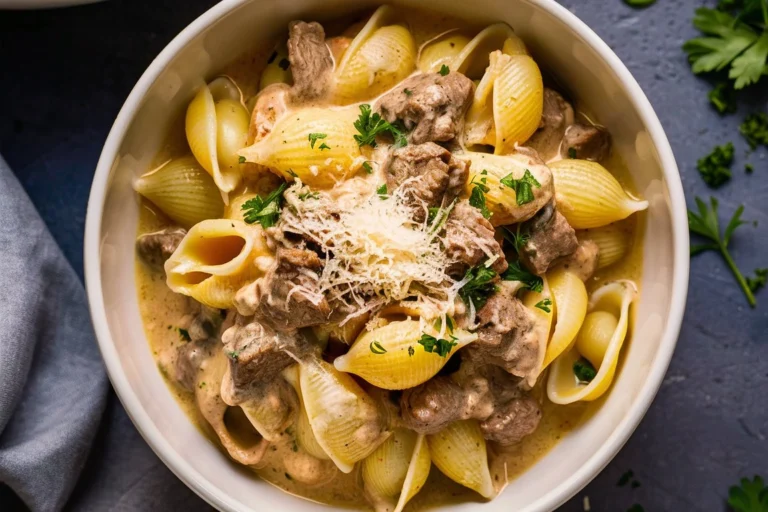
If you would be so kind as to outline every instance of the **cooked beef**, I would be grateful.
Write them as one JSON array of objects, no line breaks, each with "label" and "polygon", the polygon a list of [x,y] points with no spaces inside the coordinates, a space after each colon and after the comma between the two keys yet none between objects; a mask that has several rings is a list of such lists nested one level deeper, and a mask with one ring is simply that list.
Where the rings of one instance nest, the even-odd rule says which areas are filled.
[{"label": "cooked beef", "polygon": [[477,314],[479,327],[477,331],[478,340],[466,348],[463,353],[471,362],[495,365],[518,377],[529,377],[538,370],[543,340],[539,339],[535,331],[534,317],[515,296],[518,285],[505,281],[500,283],[498,291],[492,295]]},{"label": "cooked beef", "polygon": [[283,115],[287,109],[286,100],[291,87],[283,83],[274,83],[263,89],[258,95],[251,116],[247,140],[247,144],[250,145],[262,139],[271,132],[277,119]]},{"label": "cooked beef", "polygon": [[299,102],[317,99],[326,94],[329,88],[333,62],[330,51],[325,41],[325,33],[323,27],[317,22],[306,23],[301,21],[293,21],[289,26],[288,52],[294,84],[291,91],[291,95],[294,100]]},{"label": "cooked beef", "polygon": [[544,105],[541,123],[539,129],[524,145],[537,151],[537,152],[544,161],[548,161],[557,156],[560,150],[561,143],[567,127],[574,123],[574,112],[572,107],[558,92],[545,87],[544,94]]},{"label": "cooked beef", "polygon": [[480,423],[480,427],[485,439],[507,446],[520,442],[524,437],[534,432],[537,428],[542,415],[541,408],[535,399],[519,392],[517,396],[508,401],[497,404],[492,414]]},{"label": "cooked beef", "polygon": [[410,139],[413,145],[431,141],[448,141],[455,138],[461,127],[464,115],[469,107],[474,87],[472,81],[462,74],[452,72],[443,77],[438,73],[418,74],[403,81],[393,90],[381,98],[377,105],[377,109],[385,120],[391,123],[401,119],[407,129],[411,130]]},{"label": "cooked beef", "polygon": [[555,206],[551,202],[522,226],[523,233],[528,233],[529,237],[520,250],[520,258],[524,265],[535,274],[542,275],[546,272],[552,263],[561,258],[571,255],[578,247],[578,241],[574,230],[568,223],[564,216],[557,212]]},{"label": "cooked beef", "polygon": [[609,132],[603,128],[591,125],[579,123],[575,123],[567,128],[564,135],[561,147],[561,154],[564,158],[573,157],[575,152],[575,158],[600,162],[604,160],[609,156],[611,149],[611,138]]},{"label": "cooked beef", "polygon": [[599,259],[599,247],[593,240],[584,240],[579,243],[577,250],[563,261],[563,266],[577,274],[584,282],[592,277],[596,271]]},{"label": "cooked beef", "polygon": [[423,434],[435,434],[451,423],[463,418],[465,411],[465,393],[463,389],[448,377],[437,376],[414,388],[405,390],[400,400],[401,414],[405,426]]},{"label": "cooked beef", "polygon": [[137,251],[142,260],[155,270],[163,271],[164,264],[178,247],[187,232],[182,228],[166,228],[157,232],[140,235],[137,239],[136,246]]},{"label": "cooked beef", "polygon": [[463,276],[467,269],[477,265],[488,258],[495,257],[492,267],[497,273],[502,273],[507,269],[508,265],[500,244],[495,238],[495,233],[493,227],[488,220],[484,218],[478,209],[473,207],[467,201],[462,200],[455,205],[446,223],[446,231],[444,239],[445,251],[448,257],[454,262],[448,270],[451,275]]},{"label": "cooked beef", "polygon": [[172,372],[176,373],[172,377],[178,382],[180,386],[189,391],[194,391],[201,365],[205,360],[213,355],[214,350],[218,348],[216,343],[210,340],[201,341],[200,340],[182,344],[177,350]]},{"label": "cooked beef", "polygon": [[423,221],[426,211],[426,207],[435,207],[448,204],[459,195],[466,182],[468,174],[468,167],[466,162],[453,158],[450,152],[444,148],[432,142],[407,146],[394,151],[387,173],[387,180],[388,190],[393,190],[404,184],[412,198],[419,221]]},{"label": "cooked beef", "polygon": [[266,326],[279,331],[288,331],[328,322],[332,311],[327,301],[318,289],[318,273],[323,266],[318,254],[307,249],[278,247],[276,262],[266,275],[240,290],[236,295],[235,302],[239,314],[252,317]]}]

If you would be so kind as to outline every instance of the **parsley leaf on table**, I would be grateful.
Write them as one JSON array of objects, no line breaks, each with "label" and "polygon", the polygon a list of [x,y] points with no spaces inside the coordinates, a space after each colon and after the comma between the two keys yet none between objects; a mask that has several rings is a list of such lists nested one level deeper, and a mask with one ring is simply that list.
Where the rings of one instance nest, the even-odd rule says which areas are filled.
[{"label": "parsley leaf on table", "polygon": [[754,293],[766,286],[768,279],[768,268],[759,268],[754,270],[756,275],[754,278],[750,277],[746,277],[747,284],[752,292]]},{"label": "parsley leaf on table", "polygon": [[708,93],[708,97],[711,103],[720,115],[735,113],[737,109],[737,105],[735,91],[728,82],[720,82],[713,90]]},{"label": "parsley leaf on table", "polygon": [[716,146],[710,154],[698,160],[697,164],[697,168],[702,178],[709,187],[713,188],[717,188],[721,186],[730,179],[732,175],[730,169],[734,155],[734,148],[733,143],[729,142],[722,146]]},{"label": "parsley leaf on table", "polygon": [[761,477],[755,476],[752,481],[746,478],[742,478],[740,482],[740,486],[734,486],[730,488],[727,503],[735,512],[768,512],[768,487],[766,487]]},{"label": "parsley leaf on table", "polygon": [[376,136],[380,134],[388,133],[393,137],[396,147],[403,147],[407,145],[407,138],[401,129],[393,124],[388,122],[381,117],[379,113],[373,113],[369,104],[363,104],[359,106],[361,112],[357,120],[353,123],[359,133],[353,136],[360,147],[367,145],[372,147],[376,147]]},{"label": "parsley leaf on table", "polygon": [[748,116],[740,126],[740,133],[744,136],[752,150],[756,150],[759,145],[764,145],[768,146],[768,115],[764,113],[755,113]]},{"label": "parsley leaf on table", "polygon": [[645,8],[650,6],[654,4],[657,0],[624,0],[625,4],[631,7],[636,8]]},{"label": "parsley leaf on table", "polygon": [[272,192],[264,199],[259,195],[243,203],[242,208],[244,221],[249,224],[258,223],[265,228],[271,227],[275,225],[279,216],[282,203],[283,193],[287,187],[287,183],[282,183],[279,187]]}]

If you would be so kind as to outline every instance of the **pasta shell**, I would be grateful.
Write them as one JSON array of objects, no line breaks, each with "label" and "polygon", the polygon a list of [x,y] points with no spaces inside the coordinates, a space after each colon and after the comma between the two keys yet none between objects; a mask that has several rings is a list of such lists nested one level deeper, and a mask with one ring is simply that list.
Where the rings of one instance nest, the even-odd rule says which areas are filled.
[{"label": "pasta shell", "polygon": [[596,243],[599,249],[598,262],[597,269],[605,268],[621,260],[628,251],[630,243],[629,233],[625,227],[620,224],[613,223],[602,227],[577,232],[578,241],[590,240]]},{"label": "pasta shell", "polygon": [[339,372],[330,364],[320,359],[314,359],[300,364],[299,373],[301,393],[308,419],[317,442],[341,471],[345,473],[351,472],[355,463],[365,458],[392,434],[384,428],[382,419],[372,400],[349,375]]},{"label": "pasta shell", "polygon": [[173,221],[183,227],[188,228],[204,220],[221,217],[224,209],[224,204],[219,193],[218,189],[212,179],[193,157],[189,156],[169,161],[157,169],[142,176],[135,182],[134,187],[136,191],[154,204]]},{"label": "pasta shell", "polygon": [[[589,314],[576,345],[573,349],[554,360],[547,384],[547,395],[550,401],[557,404],[568,404],[578,401],[590,401],[595,400],[604,394],[612,383],[621,349],[628,331],[630,306],[637,296],[637,287],[632,281],[617,281],[606,285],[594,292],[589,303]],[[590,355],[595,361],[600,360],[596,366],[597,372],[593,380],[586,385],[578,381],[574,374],[573,365],[580,358],[579,347]]]},{"label": "pasta shell", "polygon": [[366,491],[377,511],[389,511],[400,512],[411,498],[420,491],[428,477],[431,463],[428,445],[423,435],[419,435],[409,429],[395,429],[391,436],[362,462],[362,476]]},{"label": "pasta shell", "polygon": [[549,164],[555,180],[558,209],[575,229],[584,229],[600,227],[623,219],[638,211],[647,209],[648,201],[634,199],[627,195],[617,180],[600,164],[586,160],[566,159]]},{"label": "pasta shell", "polygon": [[386,91],[411,74],[415,66],[416,58],[416,47],[413,37],[406,27],[395,24],[395,10],[389,6],[381,6],[372,16],[368,22],[352,41],[341,60],[335,74],[335,87],[336,103],[347,104],[372,99]]},{"label": "pasta shell", "polygon": [[491,54],[491,66],[500,68],[494,82],[493,93],[493,101],[495,132],[495,154],[505,154],[515,150],[516,145],[522,144],[530,138],[538,128],[542,118],[544,89],[542,76],[539,67],[531,57],[526,55],[504,55],[498,51]]},{"label": "pasta shell", "polygon": [[530,55],[530,54],[523,40],[516,35],[512,35],[506,39],[502,48],[502,53],[509,55]]},{"label": "pasta shell", "polygon": [[418,63],[419,68],[423,73],[435,72],[439,71],[444,64],[450,68],[456,58],[469,42],[469,38],[461,34],[454,31],[442,35],[424,44],[419,52]]},{"label": "pasta shell", "polygon": [[[546,277],[543,277],[543,286],[541,292],[530,290],[525,293],[523,297],[523,304],[533,313],[535,321],[535,331],[539,340],[549,340],[552,325],[555,314],[552,294]],[[539,351],[536,369],[526,379],[528,385],[532,388],[542,370],[547,349],[547,343],[541,342],[539,345]]]},{"label": "pasta shell", "polygon": [[548,282],[551,292],[555,322],[554,330],[548,344],[543,364],[544,369],[571,346],[579,331],[586,315],[588,298],[585,285],[578,275],[562,268],[558,268],[548,274]]},{"label": "pasta shell", "polygon": [[[268,167],[278,172],[289,181],[297,177],[310,188],[324,188],[331,187],[351,174],[355,159],[361,155],[360,149],[354,138],[356,132],[353,124],[359,110],[350,108],[344,109],[308,108],[297,111],[294,115],[285,115],[277,121],[272,131],[267,136],[248,147],[241,150],[240,154],[248,161]],[[309,134],[325,134],[324,138],[316,139],[313,147]]]},{"label": "pasta shell", "polygon": [[474,80],[480,79],[484,74],[489,64],[489,54],[496,50],[501,50],[505,45],[505,41],[510,38],[517,38],[512,28],[508,25],[504,23],[498,23],[489,26],[476,35],[462,50],[454,60],[450,67],[451,69],[459,72]]},{"label": "pasta shell", "polygon": [[268,86],[275,83],[281,83],[292,84],[293,79],[288,58],[288,51],[285,41],[277,45],[261,75],[259,83],[259,90],[262,90]]},{"label": "pasta shell", "polygon": [[456,482],[477,492],[484,497],[490,499],[496,495],[489,469],[486,442],[476,420],[464,420],[453,423],[437,434],[427,436],[430,453],[433,462],[441,472]]},{"label": "pasta shell", "polygon": [[[465,187],[465,192],[468,196],[474,187],[483,179],[489,189],[485,194],[486,204],[492,215],[489,220],[495,226],[507,225],[522,222],[529,219],[546,204],[550,201],[555,192],[552,174],[547,166],[534,155],[521,151],[512,154],[503,156],[484,153],[468,152],[454,156],[470,163],[469,178]],[[518,206],[516,194],[514,189],[501,184],[501,180],[510,175],[515,179],[520,179],[525,175],[526,169],[536,179],[540,187],[532,186],[533,201]]]},{"label": "pasta shell", "polygon": [[363,333],[347,353],[334,361],[334,366],[340,371],[356,374],[377,387],[392,390],[401,390],[411,388],[425,382],[437,374],[455,352],[477,339],[477,335],[458,329],[452,333],[456,343],[444,357],[435,352],[427,352],[419,342],[422,332],[419,321],[405,320],[390,323],[384,326]]},{"label": "pasta shell", "polygon": [[327,454],[317,440],[312,430],[301,394],[299,379],[299,365],[293,365],[285,370],[283,373],[287,381],[293,385],[297,393],[299,400],[299,409],[295,426],[297,443],[306,452],[316,458],[323,460],[330,460]]},{"label": "pasta shell", "polygon": [[188,143],[193,154],[202,167],[211,175],[224,196],[236,188],[241,180],[237,150],[245,146],[249,124],[248,112],[242,102],[242,94],[234,82],[227,77],[220,77],[203,87],[196,95],[188,107],[185,122],[185,127]]},{"label": "pasta shell", "polygon": [[274,379],[268,387],[249,400],[239,404],[245,415],[256,430],[266,439],[271,442],[278,442],[286,428],[294,420],[297,401],[292,387],[282,379]]},{"label": "pasta shell", "polygon": [[239,220],[214,219],[201,222],[192,227],[173,254],[165,264],[168,286],[172,291],[189,296],[202,303],[215,308],[232,308],[235,294],[241,287],[263,275],[263,266],[254,265],[255,258],[271,256],[263,231],[260,227],[247,225]]}]

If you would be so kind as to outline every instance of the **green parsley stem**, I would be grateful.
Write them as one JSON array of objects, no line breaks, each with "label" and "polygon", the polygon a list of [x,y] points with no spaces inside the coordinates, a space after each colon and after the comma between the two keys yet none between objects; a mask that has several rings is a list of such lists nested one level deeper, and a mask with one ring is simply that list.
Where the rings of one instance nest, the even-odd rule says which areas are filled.
[{"label": "green parsley stem", "polygon": [[745,279],[739,270],[727,249],[720,243],[720,252],[746,296],[749,303],[752,308],[756,307],[756,300]]}]

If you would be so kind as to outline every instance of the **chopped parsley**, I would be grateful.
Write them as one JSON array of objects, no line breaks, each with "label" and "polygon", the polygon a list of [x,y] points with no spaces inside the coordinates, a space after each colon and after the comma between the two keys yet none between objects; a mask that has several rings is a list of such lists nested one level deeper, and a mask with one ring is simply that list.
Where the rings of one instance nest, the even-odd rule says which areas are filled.
[{"label": "chopped parsley", "polygon": [[427,222],[431,227],[430,234],[434,234],[440,232],[447,221],[458,200],[459,199],[455,199],[448,207],[432,207],[428,208],[428,215]]},{"label": "chopped parsley", "polygon": [[411,357],[415,354],[415,350],[414,350],[413,346],[409,346],[408,349],[408,353],[410,358]]},{"label": "chopped parsley", "polygon": [[507,227],[502,227],[501,232],[503,238],[512,245],[516,253],[520,254],[521,250],[526,243],[531,239],[530,234],[520,232],[521,227],[518,223],[517,228],[514,232]]},{"label": "chopped parsley", "polygon": [[496,271],[483,265],[469,268],[465,274],[464,279],[470,278],[458,292],[463,301],[468,305],[472,303],[477,311],[484,306],[488,299],[497,289],[495,282],[497,275]]},{"label": "chopped parsley", "polygon": [[[453,332],[455,328],[455,324],[453,320],[450,316],[446,316],[446,329],[449,334]],[[434,328],[439,332],[442,328],[442,319],[438,317],[434,323]]]},{"label": "chopped parsley", "polygon": [[407,145],[407,138],[401,129],[393,124],[386,121],[377,113],[373,113],[369,104],[362,104],[360,107],[361,113],[358,119],[354,122],[354,126],[359,133],[353,136],[360,147],[367,145],[372,147],[376,147],[376,139],[377,135],[387,133],[393,137],[395,143],[395,147],[403,147]]},{"label": "chopped parsley", "polygon": [[536,304],[535,303],[535,307],[547,313],[551,313],[551,309],[552,303],[551,299],[547,298],[540,301]]},{"label": "chopped parsley", "polygon": [[[768,115],[764,113],[755,113],[748,116],[740,126],[739,130],[747,141],[751,149],[754,150],[760,145],[764,145],[768,146]],[[768,67],[766,71],[768,74]]]},{"label": "chopped parsley", "polygon": [[234,351],[227,351],[226,354],[229,357],[234,360],[236,360],[238,357],[241,351],[240,350],[236,350]]},{"label": "chopped parsley", "polygon": [[765,286],[768,279],[768,268],[759,268],[755,270],[755,278],[747,277],[746,280],[748,286],[750,290],[754,293],[756,292]]},{"label": "chopped parsley", "polygon": [[199,389],[202,389],[206,387],[206,382],[204,381],[202,381],[198,386]]},{"label": "chopped parsley", "polygon": [[362,166],[363,168],[367,174],[371,174],[373,173],[373,169],[369,161],[367,161],[362,164]]},{"label": "chopped parsley", "polygon": [[387,184],[383,184],[377,188],[376,191],[377,195],[382,199],[386,198],[388,193]]},{"label": "chopped parsley", "polygon": [[721,82],[712,90],[708,94],[708,99],[715,109],[722,115],[733,113],[737,111],[737,105],[735,91],[728,82]]},{"label": "chopped parsley", "polygon": [[535,178],[528,169],[525,169],[523,177],[519,179],[515,179],[513,173],[511,173],[500,180],[500,182],[503,186],[507,186],[515,191],[517,204],[521,206],[529,203],[534,200],[533,187],[541,188],[541,185]]},{"label": "chopped parsley", "polygon": [[321,151],[326,149],[329,150],[332,148],[325,143],[322,143],[319,147],[319,148]]},{"label": "chopped parsley", "polygon": [[582,357],[573,364],[573,370],[576,377],[580,383],[588,383],[592,381],[595,377],[597,372],[592,364],[586,359]]},{"label": "chopped parsley", "polygon": [[543,289],[543,279],[540,277],[522,268],[519,261],[510,264],[507,270],[501,276],[503,280],[510,281],[518,281],[522,283],[523,287],[539,293],[541,293]]},{"label": "chopped parsley", "polygon": [[314,149],[316,143],[319,139],[323,139],[327,138],[327,134],[323,133],[311,133],[308,135],[308,139],[310,143],[310,148]]},{"label": "chopped parsley", "polygon": [[440,67],[439,73],[441,76],[445,76],[449,74],[450,72],[450,70],[448,66],[444,64]]},{"label": "chopped parsley", "polygon": [[279,187],[272,192],[264,199],[259,195],[243,203],[242,208],[244,221],[249,224],[259,223],[262,227],[266,228],[274,226],[278,220],[283,198],[283,193],[287,186],[284,182]]},{"label": "chopped parsley", "polygon": [[624,0],[625,4],[631,7],[640,9],[641,8],[645,8],[650,6],[654,4],[657,0]]},{"label": "chopped parsley", "polygon": [[191,341],[191,338],[187,329],[185,329],[179,328],[178,331],[182,340],[186,341],[187,342]]},{"label": "chopped parsley", "polygon": [[576,148],[572,147],[569,147],[568,150],[568,158],[572,159],[576,159],[577,157],[577,152]]},{"label": "chopped parsley", "polygon": [[486,183],[487,181],[487,171],[483,170],[481,173],[482,177],[476,182],[477,175],[473,177],[471,182],[474,186],[471,191],[469,201],[470,205],[480,210],[481,214],[485,219],[489,219],[492,214],[487,207],[485,195],[490,189]]},{"label": "chopped parsley", "polygon": [[246,158],[243,156],[239,156],[239,157],[238,161],[240,165],[241,164],[246,163]]},{"label": "chopped parsley", "polygon": [[734,148],[733,143],[729,142],[722,146],[716,146],[710,154],[698,160],[697,164],[697,168],[702,178],[707,185],[712,188],[717,188],[721,186],[732,177],[730,167],[733,161],[734,153]]},{"label": "chopped parsley", "polygon": [[286,172],[292,177],[294,178],[298,178],[298,174],[292,169],[289,168]]},{"label": "chopped parsley", "polygon": [[373,341],[369,346],[371,352],[375,354],[379,355],[387,353],[387,350],[377,341]]},{"label": "chopped parsley", "polygon": [[451,336],[451,340],[441,339],[436,338],[427,334],[422,334],[421,338],[417,342],[424,347],[425,352],[438,354],[441,357],[445,358],[457,344],[457,337]]},{"label": "chopped parsley", "polygon": [[739,486],[732,486],[729,490],[727,503],[732,508],[734,512],[764,512],[768,511],[768,490],[762,478],[755,475],[752,481],[747,478],[742,478]]},{"label": "chopped parsley", "polygon": [[290,65],[290,63],[288,59],[284,57],[278,62],[278,66],[284,71],[288,69]]},{"label": "chopped parsley", "polygon": [[412,96],[413,92],[409,89],[405,88],[403,91],[405,95],[409,97]]},{"label": "chopped parsley", "polygon": [[754,167],[752,164],[748,163],[746,164],[745,165],[745,172],[748,174],[752,174],[754,171]]}]

